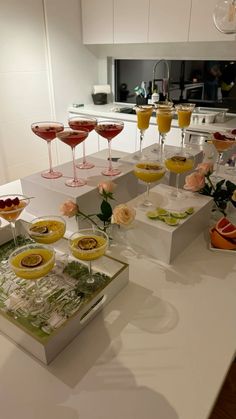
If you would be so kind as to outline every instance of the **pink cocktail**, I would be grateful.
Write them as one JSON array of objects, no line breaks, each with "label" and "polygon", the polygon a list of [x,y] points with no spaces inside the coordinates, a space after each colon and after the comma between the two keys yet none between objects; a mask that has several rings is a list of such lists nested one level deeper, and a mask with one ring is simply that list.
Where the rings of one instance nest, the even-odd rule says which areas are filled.
[{"label": "pink cocktail", "polygon": [[66,185],[71,187],[75,187],[82,186],[86,184],[86,181],[82,179],[78,179],[76,172],[75,155],[75,147],[86,139],[88,135],[88,131],[83,131],[73,130],[69,128],[65,128],[64,131],[57,133],[56,137],[66,144],[70,146],[72,151],[73,167],[73,172],[74,176],[73,179],[70,179],[65,182]]},{"label": "pink cocktail", "polygon": [[[97,125],[97,121],[96,118],[93,118],[85,115],[83,116],[77,116],[70,118],[69,118],[68,122],[71,129],[75,130],[79,130],[91,132],[95,127]],[[94,167],[94,164],[86,160],[85,143],[84,141],[83,144],[83,162],[76,166],[81,169],[89,169]]]},{"label": "pink cocktail", "polygon": [[120,121],[100,121],[102,122],[98,122],[95,128],[96,132],[100,135],[108,140],[109,155],[108,160],[109,158],[109,164],[108,168],[103,171],[102,172],[103,175],[108,176],[115,176],[121,173],[118,169],[114,169],[112,166],[111,147],[111,140],[115,137],[122,131],[124,127],[124,123]]},{"label": "pink cocktail", "polygon": [[45,121],[47,122],[37,122],[32,124],[31,127],[32,131],[39,137],[43,139],[47,142],[48,146],[49,162],[49,171],[44,172],[40,175],[45,178],[50,179],[54,179],[58,178],[62,176],[62,172],[54,171],[52,165],[51,145],[51,141],[55,139],[57,133],[63,131],[64,127],[65,126],[61,123],[57,122],[51,122]]}]

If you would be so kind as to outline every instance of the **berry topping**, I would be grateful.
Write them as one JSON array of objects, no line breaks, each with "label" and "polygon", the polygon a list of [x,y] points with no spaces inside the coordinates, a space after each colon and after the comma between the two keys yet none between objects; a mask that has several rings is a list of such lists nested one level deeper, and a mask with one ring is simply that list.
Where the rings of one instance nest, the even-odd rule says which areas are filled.
[{"label": "berry topping", "polygon": [[15,206],[19,205],[20,202],[18,197],[15,197],[12,201],[13,205],[17,205]]},{"label": "berry topping", "polygon": [[31,254],[26,256],[21,260],[21,264],[23,267],[32,268],[39,266],[42,263],[43,259],[41,255],[39,254]]},{"label": "berry topping", "polygon": [[9,198],[5,200],[5,206],[10,207],[14,204],[13,203],[11,199]]},{"label": "berry topping", "polygon": [[4,200],[0,200],[0,209],[4,209],[5,207],[5,201]]}]

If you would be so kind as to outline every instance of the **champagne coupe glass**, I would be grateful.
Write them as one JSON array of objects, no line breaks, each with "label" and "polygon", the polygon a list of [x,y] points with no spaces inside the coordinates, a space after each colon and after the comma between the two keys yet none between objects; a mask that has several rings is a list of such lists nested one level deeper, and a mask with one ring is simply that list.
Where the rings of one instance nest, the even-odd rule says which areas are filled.
[{"label": "champagne coupe glass", "polygon": [[137,118],[137,125],[140,132],[140,148],[139,152],[134,155],[135,159],[140,160],[143,158],[145,159],[145,157],[143,157],[142,150],[144,136],[145,132],[149,127],[150,118],[151,118],[153,110],[153,106],[151,105],[144,105],[142,106],[137,106],[134,108],[136,112]]},{"label": "champagne coupe glass", "polygon": [[223,153],[233,146],[235,145],[235,136],[231,134],[227,133],[222,133],[216,132],[218,133],[214,133],[209,141],[213,144],[217,151],[218,155],[218,157],[216,163],[216,167],[215,178],[220,178],[219,174],[220,170],[220,166],[222,161],[223,155]]},{"label": "champagne coupe glass", "polygon": [[95,130],[98,134],[107,139],[108,143],[109,155],[109,164],[108,168],[102,171],[102,174],[106,176],[115,176],[121,173],[119,169],[114,169],[112,165],[111,148],[111,140],[115,137],[122,131],[124,127],[124,123],[121,121],[106,120],[108,121],[99,121],[95,127]]},{"label": "champagne coupe glass", "polygon": [[38,280],[42,278],[48,274],[53,268],[55,263],[55,252],[51,247],[39,244],[30,244],[18,248],[14,251],[13,251],[9,257],[9,264],[15,275],[26,280],[34,281],[35,285],[31,305],[34,311],[36,309],[42,311],[44,310],[46,304],[39,287]]},{"label": "champagne coupe glass", "polygon": [[161,138],[160,156],[161,162],[163,159],[164,147],[166,134],[170,131],[171,127],[171,123],[173,116],[173,110],[170,106],[169,110],[168,108],[161,107],[156,110],[156,115],[158,130],[160,134]]},{"label": "champagne coupe glass", "polygon": [[176,192],[172,195],[177,199],[182,199],[182,193],[179,186],[180,175],[193,169],[194,163],[194,159],[192,155],[181,148],[180,150],[174,153],[168,153],[166,154],[165,163],[166,168],[171,172],[176,174]]},{"label": "champagne coupe glass", "polygon": [[52,167],[51,142],[56,138],[56,134],[59,132],[63,131],[64,127],[65,126],[61,123],[57,122],[50,122],[46,121],[48,122],[37,122],[32,124],[31,127],[32,131],[39,137],[43,139],[47,142],[48,146],[49,164],[49,171],[44,172],[40,175],[47,179],[54,179],[58,178],[62,176],[62,173],[58,171],[54,171]]},{"label": "champagne coupe glass", "polygon": [[71,187],[78,187],[83,186],[86,184],[86,180],[78,179],[76,171],[75,156],[75,147],[86,139],[88,135],[88,131],[82,130],[84,131],[73,130],[69,128],[65,128],[64,131],[57,133],[57,138],[58,138],[63,142],[71,147],[72,152],[73,168],[73,175],[74,175],[73,179],[70,179],[65,182],[65,185]]},{"label": "champagne coupe glass", "polygon": [[17,247],[17,242],[15,224],[16,221],[19,217],[21,213],[26,207],[29,204],[30,200],[26,196],[17,194],[13,194],[15,195],[4,195],[0,196],[0,217],[4,219],[10,223],[11,228],[14,241],[15,247]]},{"label": "champagne coupe glass", "polygon": [[181,128],[181,147],[184,147],[184,142],[186,129],[190,124],[191,120],[191,116],[193,111],[195,107],[195,104],[191,103],[183,103],[181,104],[175,105],[175,109],[177,110],[179,128]]},{"label": "champagne coupe glass", "polygon": [[147,160],[136,164],[134,167],[134,175],[139,179],[146,183],[147,185],[146,195],[144,200],[141,204],[141,206],[143,206],[148,207],[153,205],[149,198],[149,192],[151,184],[158,181],[159,180],[163,177],[166,171],[164,165],[158,162],[154,161]]},{"label": "champagne coupe glass", "polygon": [[107,248],[109,240],[107,234],[101,230],[95,229],[89,228],[91,229],[83,229],[71,235],[69,239],[69,244],[70,250],[73,256],[78,259],[89,263],[89,272],[87,280],[87,284],[94,284],[95,280],[92,270],[92,261],[98,259],[104,255]]},{"label": "champagne coupe glass", "polygon": [[64,236],[66,229],[66,222],[62,217],[53,215],[49,215],[47,216],[38,217],[32,220],[28,228],[28,234],[35,242],[43,244],[49,244],[54,243],[60,240]]},{"label": "champagne coupe glass", "polygon": [[[76,116],[69,118],[68,123],[71,129],[76,130],[85,130],[89,132],[89,133],[94,129],[97,124],[97,119],[86,115],[82,115],[80,116]],[[90,169],[94,167],[94,164],[86,160],[85,142],[82,143],[83,147],[83,162],[77,165],[78,168],[83,169]]]}]

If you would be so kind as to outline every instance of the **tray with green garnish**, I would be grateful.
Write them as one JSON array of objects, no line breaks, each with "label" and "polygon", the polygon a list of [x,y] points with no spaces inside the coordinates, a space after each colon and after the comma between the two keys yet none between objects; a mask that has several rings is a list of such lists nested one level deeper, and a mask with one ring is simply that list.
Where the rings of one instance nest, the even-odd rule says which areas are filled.
[{"label": "tray with green garnish", "polygon": [[[32,309],[32,294],[34,290],[34,281],[27,280],[17,277],[11,269],[8,263],[9,256],[15,248],[11,235],[11,231],[8,226],[1,229],[0,248],[0,331],[10,338],[17,344],[41,361],[46,364],[50,363],[66,346],[89,322],[128,282],[128,265],[118,260],[106,255],[94,262],[94,276],[95,280],[93,284],[87,284],[88,267],[69,255],[69,248],[66,239],[62,239],[58,247],[54,246],[56,253],[56,262],[52,271],[37,282],[45,304],[45,310]],[[23,246],[33,241],[27,236],[26,222],[18,220],[17,225],[17,246]]]}]

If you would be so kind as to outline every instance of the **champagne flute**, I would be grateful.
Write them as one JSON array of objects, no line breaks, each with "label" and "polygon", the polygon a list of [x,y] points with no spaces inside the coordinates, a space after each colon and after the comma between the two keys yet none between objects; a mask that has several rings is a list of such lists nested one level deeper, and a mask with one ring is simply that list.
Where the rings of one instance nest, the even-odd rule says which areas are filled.
[{"label": "champagne flute", "polygon": [[26,207],[29,204],[30,200],[26,196],[17,194],[13,194],[15,195],[4,195],[0,196],[0,217],[4,219],[10,223],[13,238],[15,246],[16,248],[17,246],[17,241],[15,223],[16,221],[19,217],[21,213]]},{"label": "champagne flute", "polygon": [[51,141],[56,138],[56,134],[59,132],[63,131],[64,127],[65,126],[61,123],[57,122],[36,122],[31,125],[31,127],[32,131],[39,137],[43,139],[47,142],[48,146],[49,164],[49,171],[43,172],[41,176],[47,179],[54,179],[58,178],[62,176],[62,173],[58,171],[54,171],[52,167]]},{"label": "champagne flute", "polygon": [[144,158],[142,153],[143,141],[145,132],[149,127],[150,118],[151,118],[153,110],[153,106],[151,105],[145,105],[141,106],[137,106],[134,108],[136,112],[137,118],[137,125],[140,132],[140,148],[139,153],[135,154],[135,159],[140,160]]},{"label": "champagne flute", "polygon": [[73,130],[69,128],[65,128],[63,132],[57,133],[57,138],[58,138],[63,142],[71,147],[72,152],[73,170],[73,179],[70,179],[65,182],[65,185],[71,187],[78,187],[86,185],[86,181],[77,177],[75,159],[75,147],[86,139],[88,135],[88,131],[83,131]]},{"label": "champagne flute", "polygon": [[115,176],[121,173],[121,171],[117,169],[114,169],[112,165],[111,148],[111,140],[115,137],[122,131],[124,127],[124,123],[121,121],[116,121],[109,120],[105,121],[99,121],[95,127],[95,130],[98,134],[107,139],[108,143],[109,155],[109,164],[108,168],[102,171],[102,174],[106,176]]},{"label": "champagne flute", "polygon": [[176,199],[181,199],[182,197],[182,193],[180,190],[179,182],[180,178],[180,175],[193,169],[194,164],[194,160],[193,156],[189,153],[185,152],[184,149],[181,148],[179,152],[171,153],[167,153],[165,160],[165,165],[168,170],[176,174],[176,190],[173,195]]},{"label": "champagne flute", "polygon": [[170,131],[171,127],[171,123],[173,116],[173,109],[170,107],[169,109],[166,107],[167,108],[161,107],[156,110],[156,115],[158,130],[160,134],[161,138],[160,157],[161,162],[163,160],[164,148],[166,134]]},{"label": "champagne flute", "polygon": [[71,235],[69,239],[69,244],[70,250],[73,256],[78,259],[83,261],[87,261],[89,270],[86,282],[90,285],[95,284],[95,278],[93,274],[92,267],[92,261],[98,259],[104,255],[106,250],[108,246],[109,240],[107,234],[101,230],[97,229],[89,228],[91,229],[83,229]]},{"label": "champagne flute", "polygon": [[185,137],[186,129],[190,124],[191,120],[191,116],[194,109],[195,108],[195,104],[191,103],[183,103],[181,104],[175,105],[175,109],[177,110],[179,128],[181,128],[181,145],[182,149],[184,146],[184,141]]},{"label": "champagne flute", "polygon": [[141,204],[141,206],[143,206],[148,207],[153,205],[149,198],[149,192],[151,184],[156,182],[162,178],[165,174],[166,171],[164,165],[161,163],[148,160],[136,164],[134,168],[134,175],[139,179],[146,183],[147,186],[146,193],[144,200]]},{"label": "champagne flute", "polygon": [[[97,119],[86,115],[82,115],[80,116],[76,116],[69,118],[68,123],[71,129],[76,130],[86,130],[90,133],[95,127],[97,124]],[[94,164],[88,161],[87,162],[86,155],[85,146],[85,142],[82,143],[83,147],[83,162],[77,165],[78,168],[83,169],[90,169],[94,167]]]}]

